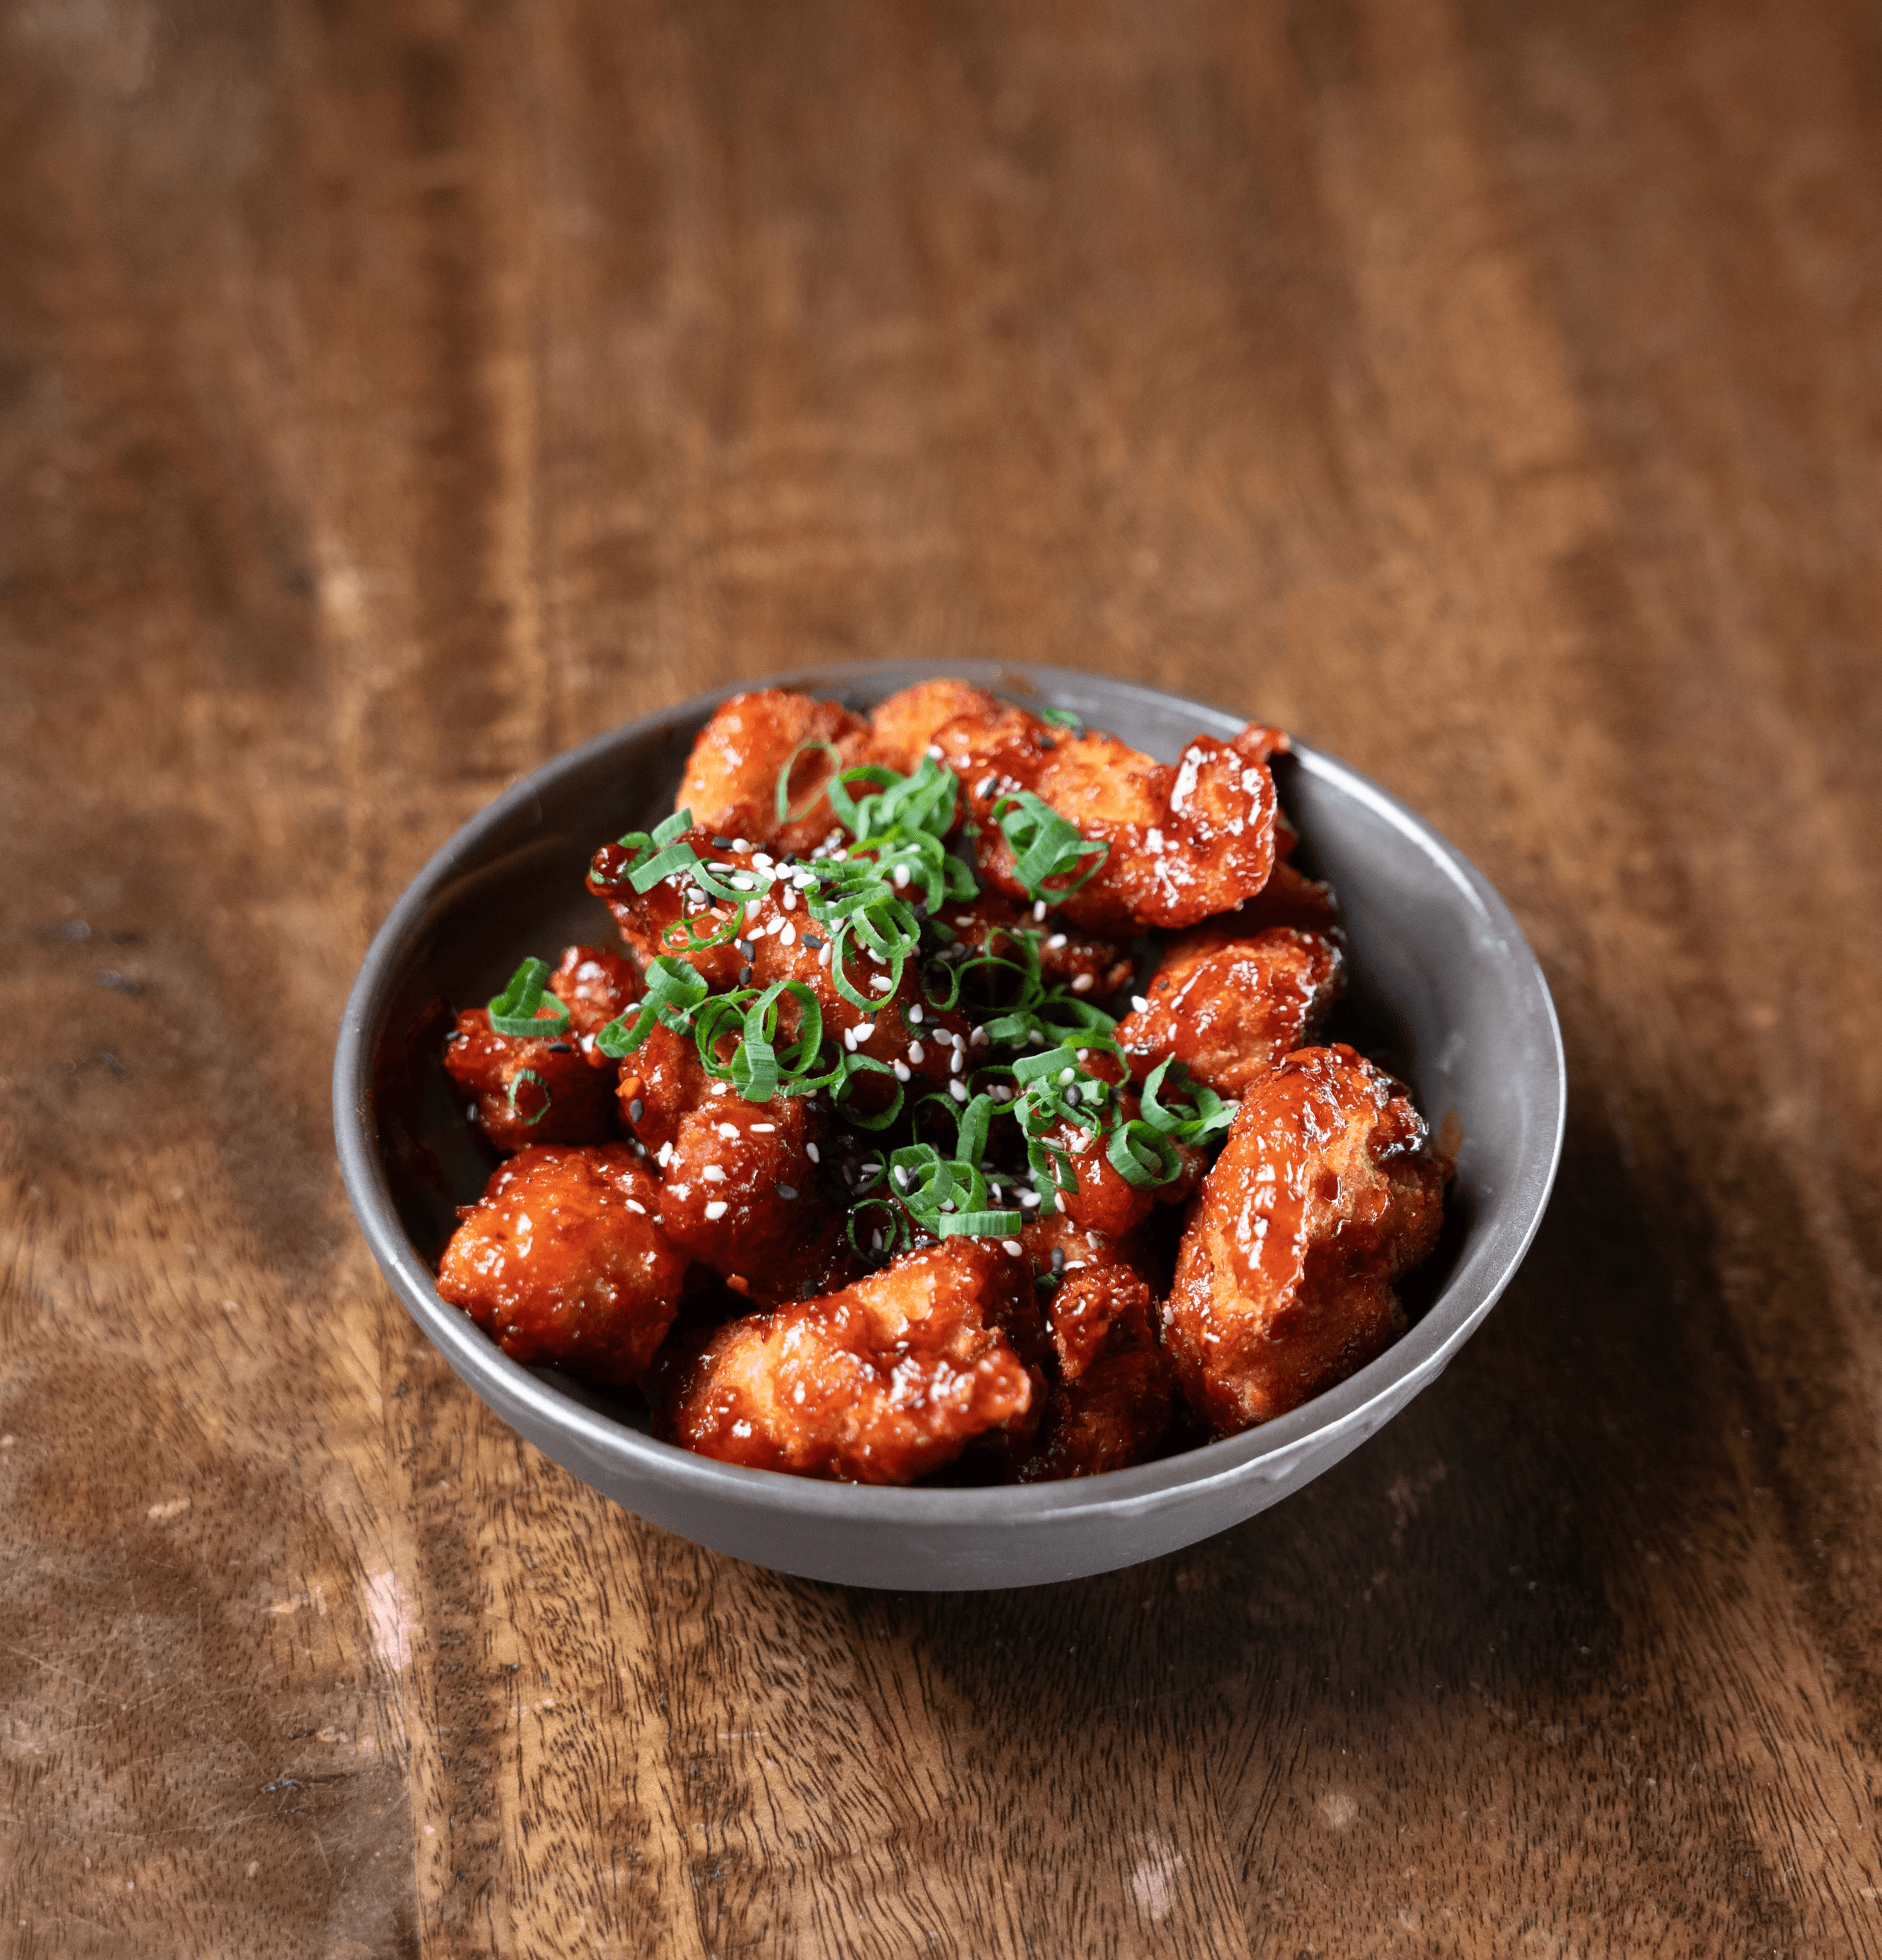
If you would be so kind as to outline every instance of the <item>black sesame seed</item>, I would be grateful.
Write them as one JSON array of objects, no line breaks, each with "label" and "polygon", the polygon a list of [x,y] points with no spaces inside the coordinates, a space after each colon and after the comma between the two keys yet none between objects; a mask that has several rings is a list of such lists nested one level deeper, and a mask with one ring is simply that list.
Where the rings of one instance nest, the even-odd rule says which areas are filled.
[{"label": "black sesame seed", "polygon": [[1063,1093],[1063,1099],[1067,1104],[1075,1108],[1078,1106],[1083,1100],[1082,1092],[1075,1083],[1065,1087]]},{"label": "black sesame seed", "polygon": [[734,840],[728,837],[715,835],[710,838],[710,842],[715,848],[728,851],[733,848]]},{"label": "black sesame seed", "polygon": [[574,1052],[572,1045],[568,1042],[557,1041],[547,1044],[546,1052],[549,1053],[563,1054]]},{"label": "black sesame seed", "polygon": [[1050,1262],[1054,1277],[1062,1276],[1065,1267],[1065,1255],[1062,1246],[1055,1246],[1052,1251]]},{"label": "black sesame seed", "polygon": [[749,985],[753,977],[753,968],[748,963],[741,967],[738,978],[738,983],[740,986]]},{"label": "black sesame seed", "polygon": [[1042,731],[1036,731],[1034,738],[1038,748],[1043,751],[1052,751],[1056,747],[1056,743]]},{"label": "black sesame seed", "polygon": [[644,1115],[645,1103],[638,1097],[630,1102],[629,1112],[631,1121],[638,1123]]},{"label": "black sesame seed", "polygon": [[755,943],[749,940],[741,938],[734,940],[734,945],[748,962],[755,959]]},{"label": "black sesame seed", "polygon": [[796,1188],[790,1185],[781,1182],[775,1185],[777,1195],[788,1201],[794,1201],[798,1195]]}]

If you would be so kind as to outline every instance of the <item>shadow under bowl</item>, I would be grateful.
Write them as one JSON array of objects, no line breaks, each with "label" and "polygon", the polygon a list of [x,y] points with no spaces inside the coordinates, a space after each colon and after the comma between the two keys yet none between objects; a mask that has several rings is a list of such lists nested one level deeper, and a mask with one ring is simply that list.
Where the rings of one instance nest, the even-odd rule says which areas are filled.
[{"label": "shadow under bowl", "polygon": [[[556,1462],[633,1512],[680,1535],[763,1566],[827,1581],[877,1587],[967,1590],[1056,1581],[1135,1564],[1224,1530],[1283,1498],[1346,1456],[1436,1378],[1499,1298],[1540,1226],[1561,1153],[1567,1080],[1559,1031],[1546,981],[1511,915],[1480,873],[1426,823],[1362,776],[1304,745],[1275,764],[1282,800],[1304,834],[1302,860],[1335,884],[1350,943],[1351,988],[1333,1033],[1383,1060],[1409,1083],[1435,1127],[1454,1113],[1463,1136],[1441,1250],[1410,1331],[1383,1355],[1307,1405],[1242,1435],[1128,1471],[1029,1487],[889,1488],[823,1483],[722,1464],[654,1440],[636,1412],[565,1376],[518,1365],[435,1291],[432,1258],[489,1175],[438,1060],[451,1009],[497,992],[521,955],[613,939],[612,924],[582,881],[596,845],[668,812],[695,735],[730,688],[626,725],[548,763],[492,803],[441,850],[400,899],[368,953],[344,1013],[333,1090],[339,1156],[348,1196],[376,1259],[410,1312],[473,1392]],[[838,665],[746,685],[785,685],[864,708],[917,680],[953,674],[1038,708],[1064,708],[1167,761],[1196,732],[1231,737],[1241,724],[1223,711],[1123,682],[1061,669],[966,663]]]}]

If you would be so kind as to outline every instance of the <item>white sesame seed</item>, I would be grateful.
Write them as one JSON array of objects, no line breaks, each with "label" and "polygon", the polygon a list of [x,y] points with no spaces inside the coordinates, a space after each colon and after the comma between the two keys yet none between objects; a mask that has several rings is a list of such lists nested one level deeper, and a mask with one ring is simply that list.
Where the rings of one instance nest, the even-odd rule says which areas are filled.
[{"label": "white sesame seed", "polygon": [[721,1183],[725,1181],[725,1172],[721,1166],[714,1164],[704,1166],[701,1175],[707,1182]]},{"label": "white sesame seed", "polygon": [[669,1187],[670,1195],[677,1199],[683,1200],[689,1195],[689,1185],[682,1183]]},{"label": "white sesame seed", "polygon": [[866,1041],[872,1038],[876,1032],[876,1023],[871,1020],[855,1023],[854,1032],[859,1041]]},{"label": "white sesame seed", "polygon": [[982,1026],[976,1026],[973,1029],[970,1039],[974,1045],[986,1045],[989,1039]]},{"label": "white sesame seed", "polygon": [[1138,994],[1132,996],[1132,1005],[1134,1010],[1140,1013],[1148,1011],[1150,1004],[1146,997]]},{"label": "white sesame seed", "polygon": [[1078,1061],[1084,1062],[1088,1060],[1090,1052],[1087,1048],[1080,1047],[1075,1050],[1076,1057]]},{"label": "white sesame seed", "polygon": [[925,753],[928,756],[938,761],[943,759],[944,752],[939,744],[931,743],[926,747]]},{"label": "white sesame seed", "polygon": [[734,837],[732,845],[733,849],[742,854],[748,853],[752,850],[753,847],[750,842],[742,837]]},{"label": "white sesame seed", "polygon": [[1047,908],[1046,901],[1042,899],[1035,901],[1033,909],[1033,916],[1035,922],[1043,921],[1046,917]]},{"label": "white sesame seed", "polygon": [[904,864],[898,864],[894,867],[892,874],[893,882],[897,889],[906,889],[910,880],[910,873],[909,867]]},{"label": "white sesame seed", "polygon": [[843,1039],[845,1049],[853,1054],[856,1050],[858,1045],[858,1038],[856,1029],[853,1027],[844,1032]]},{"label": "white sesame seed", "polygon": [[715,1222],[725,1216],[728,1209],[727,1201],[715,1200],[706,1204],[704,1214],[706,1220]]},{"label": "white sesame seed", "polygon": [[814,1163],[820,1163],[820,1150],[819,1146],[814,1142],[807,1144],[806,1150],[810,1160]]},{"label": "white sesame seed", "polygon": [[786,911],[794,910],[797,904],[797,890],[788,885],[781,896],[781,903]]},{"label": "white sesame seed", "polygon": [[664,1169],[670,1166],[674,1152],[672,1142],[669,1141],[661,1144],[657,1155],[657,1160]]},{"label": "white sesame seed", "polygon": [[872,977],[871,982],[871,991],[876,992],[887,992],[892,991],[895,983],[890,975],[886,974]]},{"label": "white sesame seed", "polygon": [[1090,990],[1094,985],[1094,976],[1088,972],[1078,974],[1071,982],[1073,992],[1081,993]]},{"label": "white sesame seed", "polygon": [[919,1002],[911,1004],[907,1011],[906,1017],[911,1023],[919,1026],[923,1022],[924,1011]]},{"label": "white sesame seed", "polygon": [[818,955],[818,963],[822,966],[829,966],[830,958],[830,950],[829,943],[826,942],[820,949]]},{"label": "white sesame seed", "polygon": [[633,1199],[627,1199],[626,1202],[626,1208],[638,1215],[646,1216],[645,1209],[641,1204]]},{"label": "white sesame seed", "polygon": [[1017,1257],[1021,1255],[1022,1247],[1020,1242],[1012,1239],[1006,1239],[1002,1242],[1004,1250],[1011,1256]]},{"label": "white sesame seed", "polygon": [[953,1051],[950,1062],[950,1073],[956,1074],[960,1074],[964,1067],[964,1052],[957,1045]]},{"label": "white sesame seed", "polygon": [[1058,1078],[1059,1083],[1062,1085],[1069,1084],[1075,1080],[1076,1071],[1072,1067],[1066,1067],[1059,1072]]},{"label": "white sesame seed", "polygon": [[795,927],[787,922],[783,924],[777,935],[780,943],[785,946],[795,944],[798,936]]},{"label": "white sesame seed", "polygon": [[907,1083],[911,1078],[911,1071],[906,1064],[900,1060],[896,1060],[892,1063],[893,1071],[898,1082]]},{"label": "white sesame seed", "polygon": [[776,1128],[775,1125],[769,1123],[753,1123],[750,1127],[752,1134],[774,1134]]},{"label": "white sesame seed", "polygon": [[731,1140],[736,1141],[740,1134],[737,1126],[729,1123],[721,1123],[716,1126],[717,1132],[721,1137]]},{"label": "white sesame seed", "polygon": [[767,870],[772,868],[773,861],[768,854],[761,851],[753,854],[753,861],[755,867]]},{"label": "white sesame seed", "polygon": [[1068,942],[1067,935],[1062,932],[1050,936],[1045,942],[1047,950],[1057,950],[1065,947]]},{"label": "white sesame seed", "polygon": [[925,1052],[922,1044],[919,1040],[910,1042],[907,1051],[908,1059],[911,1064],[919,1065],[925,1061]]},{"label": "white sesame seed", "polygon": [[966,1085],[958,1080],[951,1080],[948,1084],[948,1090],[951,1097],[958,1102],[965,1102],[970,1099]]},{"label": "white sesame seed", "polygon": [[1030,1209],[1037,1208],[1041,1201],[1039,1192],[1033,1190],[1024,1190],[1019,1194],[1019,1203],[1023,1208]]}]

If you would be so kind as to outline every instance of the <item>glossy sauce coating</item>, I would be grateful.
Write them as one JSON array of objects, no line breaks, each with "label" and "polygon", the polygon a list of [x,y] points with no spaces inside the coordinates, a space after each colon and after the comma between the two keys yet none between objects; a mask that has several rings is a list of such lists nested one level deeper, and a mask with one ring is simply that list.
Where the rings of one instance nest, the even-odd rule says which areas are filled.
[{"label": "glossy sauce coating", "polygon": [[1001,713],[1005,704],[964,682],[946,679],[919,683],[889,697],[871,713],[871,759],[906,775],[916,772],[944,724],[960,718],[989,718]]},{"label": "glossy sauce coating", "polygon": [[1046,1314],[1056,1364],[1037,1443],[1016,1469],[1017,1481],[1030,1482],[1097,1474],[1144,1461],[1153,1452],[1169,1427],[1172,1396],[1170,1370],[1156,1339],[1152,1290],[1141,1274],[1121,1262],[1068,1271],[1049,1294]]},{"label": "glossy sauce coating", "polygon": [[659,1189],[627,1145],[584,1148],[539,1147],[523,1150],[494,1173],[482,1201],[465,1211],[440,1264],[439,1295],[461,1307],[517,1361],[562,1367],[603,1382],[626,1385],[639,1382],[674,1319],[688,1261],[664,1236],[655,1220]]},{"label": "glossy sauce coating", "polygon": [[1230,744],[1199,736],[1186,746],[1177,765],[1162,765],[1110,735],[1049,727],[1021,708],[1008,708],[995,718],[963,718],[944,725],[935,740],[963,783],[966,820],[979,828],[973,839],[977,868],[985,882],[1015,898],[1028,896],[1014,876],[1014,856],[991,815],[1002,798],[1021,789],[1037,794],[1086,837],[1110,845],[1102,868],[1058,908],[1059,916],[1084,931],[1113,935],[1191,925],[1256,895],[1267,882],[1275,864],[1277,801],[1266,759],[1286,745],[1279,732],[1252,724]]},{"label": "glossy sauce coating", "polygon": [[568,948],[546,985],[570,1009],[570,1037],[591,1066],[612,1072],[614,1064],[594,1047],[594,1037],[638,999],[642,991],[641,975],[634,961],[618,950],[579,945]]},{"label": "glossy sauce coating", "polygon": [[1323,934],[1278,927],[1244,937],[1230,937],[1214,922],[1171,940],[1143,998],[1146,1004],[1119,1022],[1115,1037],[1132,1058],[1133,1074],[1140,1082],[1158,1063],[1173,1058],[1183,1064],[1190,1075],[1226,1098],[1236,1097],[1273,1070],[1288,1054],[1310,1042],[1343,985],[1343,960],[1337,943]]},{"label": "glossy sauce coating", "polygon": [[831,1480],[903,1484],[953,1462],[971,1441],[998,1428],[1029,1434],[1036,1424],[1043,1377],[1017,1355],[1001,1325],[1015,1312],[1024,1264],[983,1242],[954,1241],[910,1253],[841,1291],[721,1326],[663,1361],[659,1395],[662,1434],[719,1460]]},{"label": "glossy sauce coating", "polygon": [[[696,825],[705,832],[782,851],[806,851],[822,842],[836,825],[835,814],[823,789],[836,767],[823,749],[809,749],[791,765],[793,753],[806,741],[829,742],[838,749],[842,765],[871,760],[869,727],[838,705],[783,690],[766,689],[736,695],[715,711],[696,740],[674,808],[691,810]],[[788,819],[779,819],[775,800],[779,772],[789,763],[791,766]]]},{"label": "glossy sauce coating", "polygon": [[1371,1360],[1405,1328],[1392,1281],[1430,1254],[1440,1230],[1446,1166],[1428,1152],[1425,1125],[1399,1083],[1344,1045],[1299,1051],[1245,1096],[1223,1152],[1208,1175],[1180,1250],[1173,1290],[1164,1311],[1164,1339],[1188,1400],[1219,1434],[1231,1433],[1290,1410]]},{"label": "glossy sauce coating", "polygon": [[[513,1151],[534,1144],[579,1144],[603,1141],[612,1134],[612,1093],[606,1076],[593,1069],[568,1032],[542,1039],[503,1036],[492,1029],[488,1010],[479,1007],[461,1013],[444,1053],[445,1070],[457,1087],[476,1099],[467,1112],[496,1148]],[[538,1010],[538,1019],[548,1019],[553,1010]]]}]

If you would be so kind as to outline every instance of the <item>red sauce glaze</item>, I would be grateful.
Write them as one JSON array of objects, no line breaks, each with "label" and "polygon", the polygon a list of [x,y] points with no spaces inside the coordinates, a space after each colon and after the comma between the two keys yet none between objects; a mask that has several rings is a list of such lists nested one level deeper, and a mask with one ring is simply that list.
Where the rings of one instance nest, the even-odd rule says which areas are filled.
[{"label": "red sauce glaze", "polygon": [[1320,934],[1279,927],[1244,938],[1228,938],[1214,922],[1171,941],[1145,996],[1147,1004],[1120,1021],[1115,1036],[1132,1059],[1133,1074],[1140,1083],[1157,1064],[1173,1058],[1185,1064],[1190,1075],[1226,1097],[1238,1096],[1294,1050],[1310,1042],[1343,985],[1343,959],[1333,940]]},{"label": "red sauce glaze", "polygon": [[[772,689],[736,695],[717,710],[696,739],[674,807],[691,810],[695,823],[706,832],[785,851],[808,850],[823,842],[837,822],[823,788],[836,766],[822,749],[809,749],[791,763],[793,755],[806,740],[829,742],[838,749],[843,767],[874,759],[868,725],[833,702],[820,702],[795,692]],[[789,820],[780,821],[775,813],[775,794],[780,771],[791,765]]]},{"label": "red sauce glaze", "polygon": [[525,1363],[556,1365],[612,1385],[639,1382],[675,1316],[687,1262],[655,1222],[659,1190],[627,1145],[610,1144],[588,1149],[540,1146],[524,1150],[495,1172],[479,1204],[467,1208],[442,1258],[438,1284],[441,1297],[460,1306],[513,1357]]},{"label": "red sauce glaze", "polygon": [[1252,724],[1231,744],[1198,736],[1174,765],[1161,765],[1109,735],[1052,728],[1016,707],[993,718],[963,718],[943,726],[935,739],[963,782],[966,819],[979,828],[973,841],[976,864],[985,882],[1017,899],[1027,896],[1014,875],[1014,857],[991,815],[1001,798],[1021,789],[1037,794],[1086,836],[1110,846],[1101,869],[1059,907],[1059,916],[1084,931],[1121,937],[1152,928],[1182,928],[1237,905],[1262,890],[1275,864],[1276,797],[1266,759],[1286,745],[1279,732]]},{"label": "red sauce glaze", "polygon": [[[470,1113],[492,1144],[500,1150],[516,1150],[535,1144],[583,1144],[604,1140],[612,1134],[612,1087],[605,1074],[593,1069],[568,1033],[546,1039],[505,1036],[492,1029],[488,1010],[477,1007],[458,1015],[455,1032],[446,1045],[444,1064],[454,1083],[476,1098]],[[538,1009],[538,1019],[552,1016],[553,1010]]]},{"label": "red sauce glaze", "polygon": [[1147,1460],[1169,1428],[1172,1400],[1171,1372],[1155,1338],[1155,1305],[1149,1285],[1129,1265],[1117,1262],[1069,1271],[1049,1296],[1046,1314],[1056,1365],[1037,1443],[1015,1468],[1016,1481],[1030,1482],[1097,1474]]},{"label": "red sauce glaze", "polygon": [[1035,1426],[1044,1379],[1016,1354],[1002,1323],[1023,1311],[1018,1290],[1030,1288],[1023,1262],[982,1242],[956,1241],[912,1252],[839,1292],[731,1322],[663,1360],[658,1396],[661,1434],[719,1460],[834,1481],[903,1484],[951,1463],[972,1441],[999,1428],[1028,1436]]},{"label": "red sauce glaze", "polygon": [[1088,936],[1052,918],[1035,927],[1030,906],[998,892],[983,891],[974,901],[943,905],[937,915],[962,945],[998,958],[1014,957],[1014,931],[1030,927],[1043,934],[1037,944],[1040,972],[1047,985],[1064,985],[1083,998],[1100,1004],[1116,993],[1131,978],[1133,965],[1129,947],[1115,940]]},{"label": "red sauce glaze", "polygon": [[1400,1084],[1344,1045],[1301,1050],[1245,1096],[1223,1152],[1208,1175],[1179,1255],[1174,1288],[1164,1311],[1164,1339],[1187,1398],[1220,1434],[1231,1433],[1283,1413],[1353,1373],[1403,1332],[1405,1321],[1391,1282],[1431,1253],[1440,1229],[1447,1166],[1428,1152],[1426,1127]]},{"label": "red sauce glaze", "polygon": [[577,945],[566,949],[546,985],[570,1009],[570,1037],[591,1066],[613,1073],[615,1063],[595,1048],[594,1037],[638,1000],[642,990],[640,972],[634,961],[617,950]]}]

